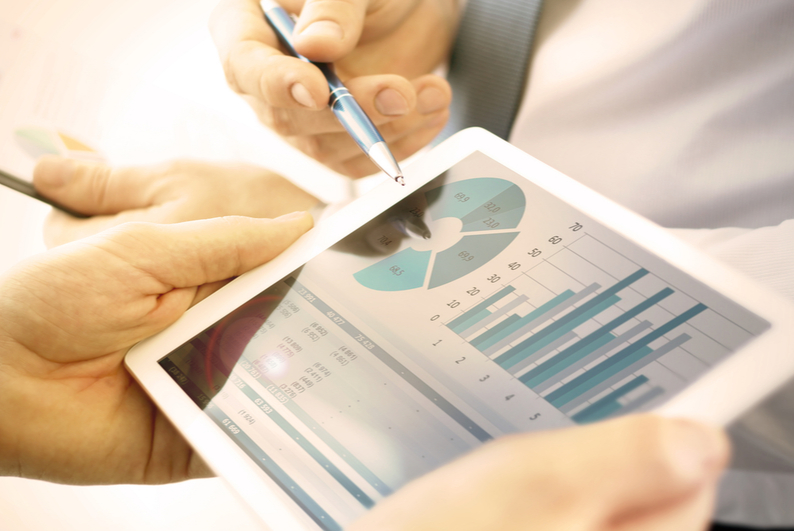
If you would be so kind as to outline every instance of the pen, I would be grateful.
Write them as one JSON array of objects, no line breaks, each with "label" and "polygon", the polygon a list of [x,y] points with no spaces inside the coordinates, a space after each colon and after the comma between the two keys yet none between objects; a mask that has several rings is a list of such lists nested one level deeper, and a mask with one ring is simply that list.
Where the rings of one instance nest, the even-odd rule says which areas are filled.
[{"label": "pen", "polygon": [[260,5],[266,19],[290,54],[319,68],[327,80],[331,93],[329,104],[333,113],[347,131],[369,158],[387,175],[401,185],[405,185],[402,172],[386,143],[372,122],[334,72],[332,64],[326,63],[318,63],[310,61],[296,52],[290,41],[294,28],[294,21],[286,11],[273,0],[261,0]]},{"label": "pen", "polygon": [[0,170],[0,184],[47,204],[77,218],[88,218],[89,216],[76,212],[64,206],[59,204],[40,194],[36,191],[32,183],[16,177]]}]

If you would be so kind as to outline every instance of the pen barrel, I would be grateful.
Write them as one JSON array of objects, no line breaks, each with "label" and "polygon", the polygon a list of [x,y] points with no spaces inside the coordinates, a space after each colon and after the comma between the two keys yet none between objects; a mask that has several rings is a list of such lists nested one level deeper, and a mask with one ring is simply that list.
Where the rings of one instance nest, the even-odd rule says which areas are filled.
[{"label": "pen barrel", "polygon": [[348,90],[343,85],[335,88],[333,86],[329,102],[329,106],[339,121],[362,149],[367,153],[373,145],[384,140],[369,118],[355,100]]}]

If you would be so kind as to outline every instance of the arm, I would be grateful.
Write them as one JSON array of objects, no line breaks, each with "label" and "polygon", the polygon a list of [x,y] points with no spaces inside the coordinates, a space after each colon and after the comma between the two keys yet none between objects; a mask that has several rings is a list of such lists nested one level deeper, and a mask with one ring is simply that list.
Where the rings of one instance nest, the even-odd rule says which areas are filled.
[{"label": "arm", "polygon": [[0,474],[79,484],[128,483],[162,483],[209,475],[206,467],[127,372],[121,362],[130,346],[172,324],[185,310],[220,287],[227,280],[275,257],[311,226],[311,218],[305,213],[296,213],[272,220],[231,217],[173,225],[131,224],[50,251],[18,265],[0,279],[0,445]]}]

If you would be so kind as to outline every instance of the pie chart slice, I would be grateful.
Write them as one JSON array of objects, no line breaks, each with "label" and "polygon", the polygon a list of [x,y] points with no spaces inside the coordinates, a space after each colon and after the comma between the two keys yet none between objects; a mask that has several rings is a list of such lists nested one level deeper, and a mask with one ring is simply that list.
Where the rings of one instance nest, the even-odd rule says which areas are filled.
[{"label": "pie chart slice", "polygon": [[525,208],[525,195],[517,186],[512,184],[509,188],[479,206],[462,218],[462,232],[505,229],[517,227],[523,215]]},{"label": "pie chart slice", "polygon": [[422,287],[426,276],[431,255],[431,251],[417,251],[411,248],[406,248],[397,253],[374,264],[354,274],[354,278],[363,286],[380,291],[402,291]]},{"label": "pie chart slice", "polygon": [[[504,179],[487,177],[464,180],[443,185],[405,199],[402,205],[414,215],[422,215],[422,210],[433,222],[445,218],[456,218],[461,221],[460,238],[446,249],[438,251],[418,251],[410,247],[402,250],[354,274],[354,278],[364,287],[381,291],[401,291],[423,287],[429,274],[428,289],[448,284],[472,272],[486,264],[501,252],[515,239],[519,232],[507,230],[517,228],[525,212],[526,202],[524,193],[518,185]],[[435,257],[430,273],[429,267],[433,253]]]},{"label": "pie chart slice", "polygon": [[471,212],[481,206],[494,196],[501,193],[514,185],[508,181],[496,178],[476,178],[443,185],[425,193],[428,205],[428,211],[433,219],[439,219],[447,217],[452,217],[463,219]]},{"label": "pie chart slice", "polygon": [[461,240],[449,248],[437,254],[428,287],[430,289],[449,283],[475,270],[484,265],[508,246],[519,233],[515,232],[506,233],[471,235],[464,236]]}]

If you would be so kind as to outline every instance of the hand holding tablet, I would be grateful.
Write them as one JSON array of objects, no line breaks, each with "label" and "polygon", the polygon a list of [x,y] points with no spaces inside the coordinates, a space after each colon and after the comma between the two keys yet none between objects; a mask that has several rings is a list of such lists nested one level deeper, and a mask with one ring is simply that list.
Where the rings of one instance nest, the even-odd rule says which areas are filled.
[{"label": "hand holding tablet", "polygon": [[[338,529],[352,522],[405,483],[486,442],[509,433],[573,426],[645,409],[724,425],[792,375],[790,306],[670,236],[666,232],[587,189],[483,131],[468,130],[450,139],[407,169],[405,194],[396,198],[394,186],[376,188],[303,237],[288,253],[240,278],[191,311],[167,331],[137,346],[127,358],[128,366],[156,402],[217,473],[222,474],[262,518],[290,529]],[[415,215],[432,234],[429,239],[408,237],[393,220]]]}]

